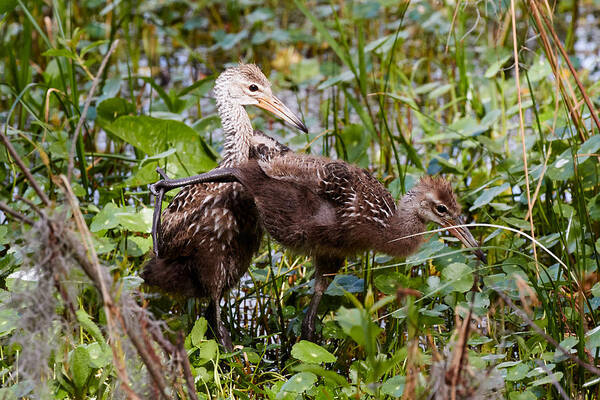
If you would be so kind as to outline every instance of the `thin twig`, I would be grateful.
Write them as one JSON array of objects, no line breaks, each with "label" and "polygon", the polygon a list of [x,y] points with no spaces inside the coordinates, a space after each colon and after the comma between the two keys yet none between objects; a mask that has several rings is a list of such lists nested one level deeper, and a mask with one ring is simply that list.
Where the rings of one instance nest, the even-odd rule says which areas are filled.
[{"label": "thin twig", "polygon": [[596,375],[600,375],[600,369],[591,364],[585,362],[573,355],[568,350],[564,348],[553,338],[545,332],[530,319],[525,312],[518,308],[506,294],[496,289],[492,288],[505,302],[509,307],[513,309],[518,316],[524,320],[527,325],[528,325],[548,342],[552,345],[565,356],[573,361],[588,371]]},{"label": "thin twig", "polygon": [[[82,127],[85,121],[88,111],[90,105],[104,70],[111,55],[117,47],[119,40],[117,39],[112,44],[110,48],[107,52],[102,61],[96,76],[93,81],[91,87],[84,105],[84,108],[77,125],[72,140],[69,156],[69,160],[67,174],[68,181],[71,181],[72,174],[74,163],[74,157],[78,138]],[[81,172],[85,174],[85,171]]]},{"label": "thin twig", "polygon": [[46,207],[50,205],[50,201],[47,195],[41,188],[39,184],[35,179],[28,168],[21,159],[10,141],[6,135],[2,132],[0,132],[0,138],[15,162],[21,170],[33,188]]},{"label": "thin twig", "polygon": [[34,224],[34,221],[26,216],[25,216],[11,208],[5,203],[1,201],[0,202],[0,210],[18,220],[27,224],[32,225]]}]

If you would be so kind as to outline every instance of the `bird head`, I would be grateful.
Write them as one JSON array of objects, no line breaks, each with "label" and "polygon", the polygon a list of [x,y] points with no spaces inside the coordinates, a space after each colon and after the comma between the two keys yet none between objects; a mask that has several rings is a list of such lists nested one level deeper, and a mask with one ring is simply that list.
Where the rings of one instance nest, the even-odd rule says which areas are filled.
[{"label": "bird head", "polygon": [[255,105],[268,111],[301,130],[307,133],[308,131],[303,122],[280,100],[272,93],[271,84],[259,68],[253,64],[241,64],[235,67],[229,68],[219,75],[215,83],[215,87],[214,91],[218,102],[227,102],[243,106],[248,105]]},{"label": "bird head", "polygon": [[440,177],[436,178],[427,176],[422,178],[416,186],[411,190],[413,201],[417,202],[417,212],[420,218],[424,221],[431,221],[445,228],[449,228],[450,233],[461,241],[466,247],[476,248],[475,253],[483,262],[487,262],[485,254],[479,249],[479,244],[474,238],[467,227],[463,226],[453,228],[456,226],[465,224],[461,214],[461,207],[457,200],[455,195],[449,182]]}]

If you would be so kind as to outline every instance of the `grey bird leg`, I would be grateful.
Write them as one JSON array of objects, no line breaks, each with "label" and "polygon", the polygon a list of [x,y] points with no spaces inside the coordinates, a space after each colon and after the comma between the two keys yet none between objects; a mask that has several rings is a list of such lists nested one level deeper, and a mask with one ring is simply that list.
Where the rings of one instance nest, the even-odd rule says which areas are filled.
[{"label": "grey bird leg", "polygon": [[200,183],[215,182],[239,182],[238,176],[238,170],[234,168],[217,168],[205,173],[185,178],[175,179],[169,179],[161,168],[157,168],[157,172],[164,178],[157,182],[148,186],[151,193],[158,196],[161,189],[166,192],[171,190],[177,188]]},{"label": "grey bird leg", "polygon": [[302,323],[301,330],[301,340],[308,340],[313,342],[317,339],[315,330],[315,326],[318,308],[322,297],[329,284],[330,278],[324,275],[337,272],[343,265],[343,259],[335,257],[319,256],[315,256],[314,293],[312,297],[307,311]]},{"label": "grey bird leg", "polygon": [[163,179],[153,184],[148,185],[149,190],[155,197],[155,203],[154,208],[152,229],[153,249],[154,253],[158,257],[158,250],[161,246],[160,239],[157,233],[160,231],[161,221],[162,201],[166,192],[173,189],[198,183],[213,182],[239,182],[236,176],[237,170],[230,168],[218,168],[208,172],[190,177],[178,179],[170,179],[165,172],[159,167],[155,170]]},{"label": "grey bird leg", "polygon": [[229,333],[227,329],[224,325],[221,319],[221,309],[218,300],[212,300],[212,298],[205,312],[205,317],[207,320],[209,327],[213,330],[213,334],[216,340],[229,352],[233,351],[233,347],[231,338]]}]

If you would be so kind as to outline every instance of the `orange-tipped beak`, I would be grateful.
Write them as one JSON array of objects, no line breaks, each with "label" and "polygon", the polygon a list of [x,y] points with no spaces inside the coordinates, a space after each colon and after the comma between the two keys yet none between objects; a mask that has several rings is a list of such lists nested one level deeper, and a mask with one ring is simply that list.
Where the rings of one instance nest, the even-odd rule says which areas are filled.
[{"label": "orange-tipped beak", "polygon": [[464,226],[453,228],[451,227],[458,225],[464,225],[464,220],[460,217],[458,217],[453,220],[449,219],[445,220],[443,226],[448,227],[451,234],[457,238],[466,246],[471,248],[475,248],[474,253],[483,263],[487,263],[487,257],[480,248],[479,244],[472,235],[468,228]]},{"label": "orange-tipped beak", "polygon": [[280,100],[272,95],[268,96],[259,98],[257,106],[266,110],[301,130],[306,133],[308,133],[308,130],[304,123]]}]

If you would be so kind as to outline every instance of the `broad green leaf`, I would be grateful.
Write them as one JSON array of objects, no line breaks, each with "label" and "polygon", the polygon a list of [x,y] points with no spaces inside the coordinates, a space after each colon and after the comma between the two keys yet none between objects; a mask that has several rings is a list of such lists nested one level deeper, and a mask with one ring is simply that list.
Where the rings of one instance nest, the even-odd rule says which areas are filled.
[{"label": "broad green leaf", "polygon": [[[17,324],[19,317],[18,313],[14,309],[8,308],[0,308],[0,338],[6,336],[12,332],[17,328],[18,324]],[[3,291],[1,293],[7,293],[9,292]]]},{"label": "broad green leaf", "polygon": [[383,384],[381,388],[381,392],[388,395],[396,398],[400,398],[404,392],[406,377],[401,375],[397,375],[391,378],[390,378]]},{"label": "broad green leaf", "polygon": [[600,347],[600,326],[598,326],[593,329],[585,333],[585,342],[586,348],[587,348],[592,351],[596,351],[592,349],[594,349],[598,347]]},{"label": "broad green leaf", "polygon": [[510,184],[507,182],[499,186],[494,187],[487,189],[485,189],[473,203],[469,210],[470,211],[476,210],[476,209],[488,204],[495,198],[502,193],[510,188]]},{"label": "broad green leaf", "polygon": [[[130,257],[140,257],[148,253],[148,252],[152,247],[152,238],[150,237],[132,236],[128,236],[125,243],[127,247],[126,254]],[[122,253],[125,254],[125,249],[121,249]]]},{"label": "broad green leaf", "polygon": [[112,354],[109,347],[103,348],[99,343],[95,342],[86,346],[86,349],[89,355],[90,359],[90,366],[95,369],[100,368],[106,367],[107,365],[111,364],[112,360]]},{"label": "broad green leaf", "polygon": [[207,325],[208,327],[207,320],[203,317],[202,317],[195,321],[194,325],[190,334],[191,340],[193,345],[197,347],[203,342],[205,338],[205,334],[207,330]]},{"label": "broad green leaf", "polygon": [[341,327],[345,334],[349,336],[357,343],[362,346],[366,346],[368,342],[372,341],[378,335],[381,330],[381,328],[374,324],[368,314],[364,310],[353,308],[355,309],[347,309],[342,306],[336,314],[335,319]]},{"label": "broad green leaf", "polygon": [[199,357],[205,362],[215,359],[218,349],[218,345],[214,339],[204,341],[197,346],[199,350]]},{"label": "broad green leaf", "polygon": [[150,156],[153,156],[174,148],[177,152],[167,158],[167,162],[177,164],[182,175],[191,175],[214,168],[216,164],[211,152],[206,151],[209,147],[195,130],[180,121],[166,120],[144,116],[123,116],[110,123],[106,123],[102,126],[112,133]]},{"label": "broad green leaf", "polygon": [[336,361],[336,357],[320,346],[314,343],[304,340],[302,340],[293,346],[291,353],[293,357],[301,361],[309,363],[330,363]]},{"label": "broad green leaf", "polygon": [[144,208],[139,211],[135,211],[132,207],[128,206],[128,207],[119,209],[116,213],[116,217],[120,226],[127,230],[132,232],[151,233],[153,212],[153,209],[149,208]]},{"label": "broad green leaf", "polygon": [[353,293],[358,293],[364,291],[364,280],[353,275],[336,275],[331,283],[325,292],[326,295],[335,296],[343,296],[346,292]]},{"label": "broad green leaf", "polygon": [[538,398],[535,394],[528,390],[527,390],[523,392],[518,392],[514,391],[509,394],[509,400],[537,400]]},{"label": "broad green leaf", "polygon": [[118,118],[122,116],[133,114],[135,111],[135,107],[129,102],[122,98],[110,98],[101,102],[96,109],[98,118],[103,119],[107,122],[113,122]]},{"label": "broad green leaf", "polygon": [[389,295],[395,294],[399,286],[401,286],[405,280],[404,275],[398,272],[394,271],[385,271],[375,276],[374,281],[375,287],[382,292]]},{"label": "broad green leaf", "polygon": [[442,272],[443,279],[450,283],[454,289],[456,291],[464,293],[468,291],[472,287],[474,282],[473,277],[473,273],[470,267],[465,264],[461,263],[452,263],[445,268]]},{"label": "broad green leaf", "polygon": [[91,361],[89,353],[84,345],[80,345],[73,350],[71,357],[70,364],[70,368],[72,380],[75,386],[80,389],[83,388],[87,381],[87,380],[91,373],[91,369],[90,367]]},{"label": "broad green leaf", "polygon": [[119,210],[118,206],[113,203],[107,203],[101,211],[93,218],[89,229],[93,232],[99,232],[97,231],[112,229],[117,227],[119,223],[117,216],[115,215]]},{"label": "broad green leaf", "polygon": [[340,386],[347,387],[349,386],[348,382],[346,378],[331,370],[327,370],[323,367],[319,365],[315,364],[310,364],[302,363],[292,368],[296,372],[310,372],[323,379],[327,383],[329,383],[329,386]]},{"label": "broad green leaf", "polygon": [[594,285],[591,289],[591,291],[592,295],[596,297],[600,297],[600,282],[598,282],[594,284]]},{"label": "broad green leaf", "polygon": [[507,375],[505,379],[508,381],[517,381],[521,380],[525,378],[530,369],[527,365],[528,364],[520,363],[512,367],[509,367],[507,371]]},{"label": "broad green leaf", "polygon": [[301,372],[292,376],[281,388],[279,393],[286,392],[290,392],[299,394],[303,393],[312,387],[317,380],[317,376],[310,372]]},{"label": "broad green leaf", "polygon": [[[574,354],[577,353],[577,349],[573,348],[579,343],[579,339],[576,337],[570,336],[572,337],[568,337],[559,343],[559,346],[568,353]],[[562,351],[557,348],[554,354],[554,361],[559,362],[568,359],[567,355]]]},{"label": "broad green leaf", "polygon": [[533,387],[547,384],[555,382],[560,382],[563,376],[563,372],[557,371],[551,375],[541,378],[531,383],[530,386]]}]

